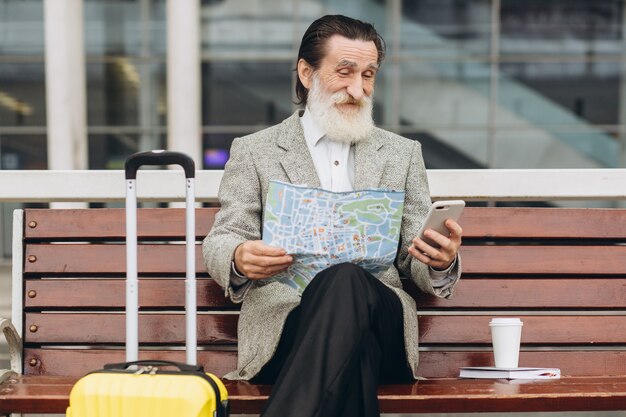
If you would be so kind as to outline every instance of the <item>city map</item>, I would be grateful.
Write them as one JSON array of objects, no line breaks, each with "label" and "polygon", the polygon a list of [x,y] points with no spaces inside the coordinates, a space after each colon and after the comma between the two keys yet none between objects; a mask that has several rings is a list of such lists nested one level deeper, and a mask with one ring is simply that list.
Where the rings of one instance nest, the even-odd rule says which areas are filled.
[{"label": "city map", "polygon": [[287,271],[275,275],[272,279],[282,281],[295,289],[301,294],[317,273],[335,264],[347,262],[355,263],[375,275],[386,270],[392,266],[397,252],[404,202],[404,192],[371,189],[348,192],[334,192],[271,180],[264,213],[263,240],[266,244],[282,248],[294,257],[294,261]]}]

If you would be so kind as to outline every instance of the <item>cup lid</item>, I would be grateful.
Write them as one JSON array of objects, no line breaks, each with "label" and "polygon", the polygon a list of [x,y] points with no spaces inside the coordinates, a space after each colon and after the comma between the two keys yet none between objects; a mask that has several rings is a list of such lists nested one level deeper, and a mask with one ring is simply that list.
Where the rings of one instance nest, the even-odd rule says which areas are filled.
[{"label": "cup lid", "polygon": [[492,318],[492,319],[489,324],[492,325],[523,325],[523,324],[520,318]]}]

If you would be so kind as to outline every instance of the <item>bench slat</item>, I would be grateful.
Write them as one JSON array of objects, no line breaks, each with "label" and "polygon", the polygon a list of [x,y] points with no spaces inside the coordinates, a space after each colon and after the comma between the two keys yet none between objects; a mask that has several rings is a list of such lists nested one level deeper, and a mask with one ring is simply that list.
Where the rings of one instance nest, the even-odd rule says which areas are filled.
[{"label": "bench slat", "polygon": [[[25,286],[25,308],[30,310],[34,309],[61,308],[69,306],[76,309],[103,308],[114,308],[123,309],[125,305],[125,279],[107,279],[87,278],[85,279],[63,279],[27,280]],[[172,279],[139,279],[139,307],[164,308],[184,308],[185,303],[184,294],[184,278]],[[219,285],[209,278],[202,278],[197,280],[197,308],[239,308],[224,296],[224,292]]]},{"label": "bench slat", "polygon": [[[626,213],[618,209],[563,209],[555,210],[548,208],[486,208],[466,207],[460,220],[466,238],[478,238],[482,237],[505,238],[593,239],[626,239]],[[87,209],[65,210],[29,209],[25,211],[25,240],[49,240],[70,238],[123,240],[125,236],[125,216],[124,209]],[[138,214],[138,238],[181,237],[184,233],[184,209],[139,209]],[[200,239],[206,235],[213,223],[217,208],[202,208],[196,210],[196,236]],[[33,221],[37,223],[35,227],[27,227]]]},{"label": "bench slat", "polygon": [[[96,240],[125,240],[126,233],[125,226],[125,209],[79,209],[65,210],[27,209],[25,213],[24,221],[25,227],[24,237],[26,241],[37,240],[56,240],[73,239]],[[174,238],[180,239],[185,233],[185,209],[165,208],[138,209],[137,239]],[[201,240],[205,237],[213,224],[218,208],[204,208],[196,210],[196,237]]]},{"label": "bench slat", "polygon": [[[626,375],[626,351],[596,351],[574,350],[531,351],[523,350],[520,354],[520,366],[539,366],[560,368],[563,374],[568,376],[615,375]],[[99,349],[89,350],[70,349],[64,350],[55,349],[29,348],[25,351],[25,375],[64,375],[79,376],[100,368],[105,364],[125,361],[125,354],[123,350],[103,350]],[[444,377],[457,377],[461,366],[493,366],[493,354],[489,351],[442,351],[428,350],[420,352],[419,374],[427,378]],[[236,351],[200,350],[198,354],[198,361],[207,370],[221,376],[236,368]],[[171,351],[157,350],[155,351],[140,351],[140,358],[185,361],[185,355],[183,350]]]},{"label": "bench slat", "polygon": [[410,283],[405,283],[404,288],[415,298],[418,309],[435,308],[445,310],[457,308],[486,310],[506,308],[511,309],[583,309],[587,310],[608,309],[615,309],[617,305],[626,307],[626,278],[593,278],[589,277],[571,278],[550,278],[539,276],[535,276],[531,278],[477,278],[463,277],[458,284],[452,297],[448,299],[442,299],[426,295]]},{"label": "bench slat", "polygon": [[[26,260],[24,270],[25,274],[73,274],[116,274],[123,276],[126,272],[126,250],[125,245],[117,244],[102,245],[96,244],[90,245],[68,244],[35,244],[25,247]],[[150,245],[139,245],[137,249],[138,257],[138,272],[150,274],[185,274],[185,245],[164,245],[152,244]],[[196,274],[206,274],[201,247],[197,244],[196,251]],[[30,262],[29,258],[35,260]]]},{"label": "bench slat", "polygon": [[496,238],[569,239],[626,239],[626,211],[618,209],[569,209],[561,208],[557,210],[550,208],[479,208],[469,207],[464,210],[459,222],[463,229],[464,238],[479,238],[483,237]]},{"label": "bench slat", "polygon": [[[419,291],[412,283],[404,280],[404,288],[415,298],[419,308],[440,308],[445,310],[452,308],[485,309],[512,308],[520,309],[529,308],[542,308],[609,309],[617,305],[626,306],[626,278],[560,278],[554,279],[535,277],[527,279],[479,278],[465,278],[460,281],[453,297],[445,300],[427,295]],[[71,307],[76,309],[105,308],[123,309],[125,305],[125,283],[123,279],[108,279],[87,278],[83,279],[28,279],[25,284],[25,308],[29,310],[38,309]],[[183,278],[173,279],[146,279],[140,279],[139,302],[141,307],[156,308],[184,308],[184,282]],[[202,278],[197,281],[198,308],[221,308],[238,309],[239,305],[233,303],[225,297],[222,289],[212,279]]]},{"label": "bench slat", "polygon": [[[519,274],[622,275],[626,274],[626,246],[581,247],[577,246],[462,246],[464,274]],[[25,248],[26,261],[24,270],[26,274],[125,274],[125,245],[30,244]],[[155,245],[151,244],[138,246],[138,267],[140,273],[165,274],[184,274],[184,245]],[[201,246],[196,247],[196,272],[207,273],[202,260]]]},{"label": "bench slat", "polygon": [[[80,376],[97,369],[101,369],[106,363],[114,363],[125,362],[125,351],[121,349],[95,349],[91,350],[79,349],[64,349],[26,348],[25,353],[25,366],[24,373],[30,375],[61,375]],[[204,365],[206,370],[221,376],[235,369],[237,361],[237,352],[233,350],[198,350],[197,355],[198,364]],[[186,362],[185,350],[140,350],[139,359],[166,360],[181,362]]]},{"label": "bench slat", "polygon": [[538,246],[469,246],[461,247],[461,253],[463,257],[463,274],[522,274],[597,275],[624,275],[626,271],[626,246]]},{"label": "bench slat", "polygon": [[[115,343],[123,344],[125,340],[125,316],[121,314],[56,314],[26,313],[25,318],[24,343],[101,344]],[[184,344],[185,338],[185,331],[184,314],[140,314],[139,323],[139,339],[141,343],[176,344]],[[237,342],[237,314],[226,314],[212,315],[200,314],[197,319],[198,325],[197,339],[199,344],[233,344]],[[36,331],[31,331],[31,326],[36,326]]]},{"label": "bench slat", "polygon": [[[25,318],[25,329],[24,342],[30,344],[46,344],[50,343],[73,344],[123,344],[125,339],[125,318],[123,314],[102,314],[26,313]],[[543,345],[558,344],[611,344],[626,343],[626,316],[522,316],[524,327],[522,334],[522,343]],[[488,325],[491,316],[453,315],[447,316],[420,316],[419,341],[424,344],[491,344],[491,338]],[[142,343],[159,344],[184,344],[185,328],[183,314],[140,314],[140,329],[139,339]],[[236,343],[238,314],[199,314],[198,319],[198,344],[213,344]],[[36,326],[36,332],[31,332],[31,326]]]}]

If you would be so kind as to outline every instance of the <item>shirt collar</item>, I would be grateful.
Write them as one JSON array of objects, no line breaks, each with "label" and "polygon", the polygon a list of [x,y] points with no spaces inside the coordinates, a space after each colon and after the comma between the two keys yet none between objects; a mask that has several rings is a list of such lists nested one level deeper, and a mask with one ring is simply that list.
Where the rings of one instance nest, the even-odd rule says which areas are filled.
[{"label": "shirt collar", "polygon": [[304,114],[300,117],[300,121],[302,126],[306,142],[313,148],[326,134],[316,123],[311,115],[310,109],[305,108]]}]

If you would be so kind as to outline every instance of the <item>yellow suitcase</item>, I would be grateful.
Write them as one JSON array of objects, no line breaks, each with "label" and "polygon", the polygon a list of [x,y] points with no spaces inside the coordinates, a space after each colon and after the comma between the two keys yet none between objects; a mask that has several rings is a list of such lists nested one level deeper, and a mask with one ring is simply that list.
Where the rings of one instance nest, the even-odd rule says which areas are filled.
[{"label": "yellow suitcase", "polygon": [[[228,395],[225,387],[218,377],[203,372],[202,367],[162,361],[139,361],[128,363],[106,365],[105,369],[88,374],[76,383],[70,394],[70,406],[67,410],[66,417],[153,417],[169,416],[192,417],[225,417],[229,415]],[[179,369],[169,370],[173,367]]]},{"label": "yellow suitcase", "polygon": [[[70,394],[70,405],[67,409],[66,417],[214,417],[227,417],[229,413],[227,393],[225,386],[215,375],[205,373],[202,367],[197,365],[196,318],[195,248],[194,161],[186,155],[177,152],[163,151],[152,151],[131,155],[126,161],[125,167],[126,181],[126,245],[127,253],[126,306],[126,363],[104,365],[105,369],[88,374],[76,383]],[[184,168],[186,183],[186,276],[185,283],[186,305],[186,364],[166,361],[138,361],[138,280],[137,257],[136,176],[141,165],[165,165],[179,164]]]}]

